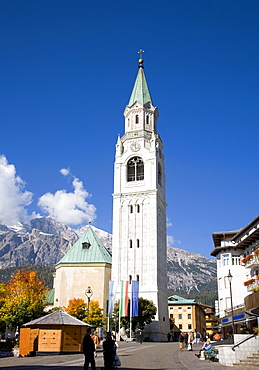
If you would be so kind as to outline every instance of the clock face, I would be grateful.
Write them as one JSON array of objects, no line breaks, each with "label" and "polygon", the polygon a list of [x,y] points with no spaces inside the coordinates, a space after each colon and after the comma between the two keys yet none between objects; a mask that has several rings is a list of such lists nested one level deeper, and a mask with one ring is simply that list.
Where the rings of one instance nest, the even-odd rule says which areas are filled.
[{"label": "clock face", "polygon": [[130,146],[130,149],[134,152],[138,151],[139,150],[141,146],[140,145],[137,141],[133,141]]}]

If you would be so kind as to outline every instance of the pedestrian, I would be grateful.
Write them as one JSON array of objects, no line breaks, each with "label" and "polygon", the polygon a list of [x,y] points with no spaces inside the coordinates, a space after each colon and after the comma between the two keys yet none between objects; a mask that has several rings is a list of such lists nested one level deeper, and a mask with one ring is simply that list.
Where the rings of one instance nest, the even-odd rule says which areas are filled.
[{"label": "pedestrian", "polygon": [[184,340],[184,335],[183,337],[182,333],[180,333],[179,340],[179,347],[181,352],[183,350]]},{"label": "pedestrian", "polygon": [[92,336],[92,339],[94,343],[95,347],[95,354],[94,352],[95,357],[97,357],[97,353],[96,351],[100,343],[100,339],[99,338],[98,333],[96,330]]},{"label": "pedestrian", "polygon": [[170,342],[171,337],[171,333],[169,331],[167,335],[168,342]]},{"label": "pedestrian", "polygon": [[188,334],[186,331],[183,335],[184,339],[184,347],[188,347]]},{"label": "pedestrian", "polygon": [[111,332],[107,332],[106,334],[106,338],[103,342],[103,347],[104,365],[104,369],[109,369],[109,370],[113,368],[113,363],[116,352],[115,342],[112,338],[111,336]]},{"label": "pedestrian", "polygon": [[92,370],[96,370],[95,360],[94,356],[95,350],[95,346],[90,334],[91,334],[91,328],[87,328],[87,330],[83,340],[83,352],[85,356],[84,369],[84,370],[88,370],[89,362],[91,365]]},{"label": "pedestrian", "polygon": [[199,344],[200,342],[201,334],[198,332],[196,332],[195,336],[195,340],[196,344]]},{"label": "pedestrian", "polygon": [[194,350],[192,348],[192,344],[194,339],[194,335],[193,332],[189,332],[188,337],[188,350],[190,351]]},{"label": "pedestrian", "polygon": [[143,335],[141,331],[139,334],[139,343],[142,344],[143,342]]}]

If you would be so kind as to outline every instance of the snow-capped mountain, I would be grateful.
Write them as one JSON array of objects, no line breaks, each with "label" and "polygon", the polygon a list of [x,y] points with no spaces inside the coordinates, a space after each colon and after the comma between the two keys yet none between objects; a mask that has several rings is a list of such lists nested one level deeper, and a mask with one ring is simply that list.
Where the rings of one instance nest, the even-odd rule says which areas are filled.
[{"label": "snow-capped mountain", "polygon": [[[59,223],[49,217],[35,218],[28,224],[20,224],[13,227],[9,227],[5,225],[0,225],[0,268],[15,267],[29,264],[46,265],[53,266],[62,258],[75,242],[84,232],[89,225],[83,227],[79,229],[73,229],[65,224]],[[192,291],[199,291],[216,277],[216,265],[215,261],[198,254],[191,253],[181,249],[168,247],[168,261],[167,265],[168,275],[168,289],[184,293],[188,293]],[[112,235],[91,225],[100,240],[108,250],[112,251]]]}]

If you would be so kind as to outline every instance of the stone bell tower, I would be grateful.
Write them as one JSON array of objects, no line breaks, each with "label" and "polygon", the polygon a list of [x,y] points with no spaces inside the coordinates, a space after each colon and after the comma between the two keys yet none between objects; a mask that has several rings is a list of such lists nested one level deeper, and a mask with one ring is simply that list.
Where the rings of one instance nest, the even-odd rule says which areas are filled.
[{"label": "stone bell tower", "polygon": [[[167,250],[166,227],[165,174],[163,148],[162,141],[157,131],[158,110],[153,104],[144,73],[144,60],[140,58],[138,72],[129,102],[124,111],[125,121],[125,134],[117,140],[114,170],[113,219],[112,278],[119,289],[121,280],[128,280],[130,285],[132,280],[139,280],[139,296],[152,301],[158,309],[155,320],[145,328],[145,335],[156,341],[166,340],[166,335],[169,330],[169,324],[167,298]],[[119,299],[119,291],[118,289],[115,297]]]}]

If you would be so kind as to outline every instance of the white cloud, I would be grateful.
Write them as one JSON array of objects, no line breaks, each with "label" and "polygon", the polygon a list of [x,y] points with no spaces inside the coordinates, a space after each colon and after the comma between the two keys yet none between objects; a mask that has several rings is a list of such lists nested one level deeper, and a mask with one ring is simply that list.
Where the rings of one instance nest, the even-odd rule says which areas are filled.
[{"label": "white cloud", "polygon": [[181,243],[179,240],[175,240],[175,238],[173,236],[167,235],[167,246],[170,247],[176,247],[176,248],[180,247]]},{"label": "white cloud", "polygon": [[166,221],[166,225],[167,227],[171,227],[173,225],[170,219],[170,218],[167,217]]},{"label": "white cloud", "polygon": [[9,226],[17,224],[19,222],[27,222],[31,219],[38,216],[34,213],[30,216],[29,216],[26,209],[26,206],[30,205],[32,201],[33,193],[28,191],[24,190],[26,184],[16,173],[16,169],[14,165],[9,163],[4,155],[0,155],[0,222]]},{"label": "white cloud", "polygon": [[69,168],[65,169],[67,168],[62,168],[61,170],[60,168],[60,173],[64,176],[66,176],[70,174],[70,169]]},{"label": "white cloud", "polygon": [[[40,197],[38,203],[42,210],[50,216],[60,222],[65,223],[69,225],[79,225],[90,220],[93,221],[96,217],[96,207],[92,204],[88,204],[86,200],[88,198],[91,196],[84,188],[83,183],[78,178],[74,178],[72,184],[74,188],[74,192],[68,192],[65,190],[59,190],[54,193],[47,193]],[[65,176],[71,173],[69,169],[61,169],[60,173]]]}]

